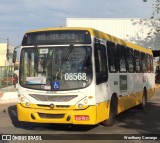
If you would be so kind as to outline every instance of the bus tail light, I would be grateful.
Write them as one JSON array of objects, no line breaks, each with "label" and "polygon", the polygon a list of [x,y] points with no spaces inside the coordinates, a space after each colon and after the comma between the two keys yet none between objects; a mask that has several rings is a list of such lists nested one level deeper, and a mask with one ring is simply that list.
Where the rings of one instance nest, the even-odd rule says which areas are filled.
[{"label": "bus tail light", "polygon": [[75,120],[78,121],[89,121],[90,119],[88,115],[75,115]]}]

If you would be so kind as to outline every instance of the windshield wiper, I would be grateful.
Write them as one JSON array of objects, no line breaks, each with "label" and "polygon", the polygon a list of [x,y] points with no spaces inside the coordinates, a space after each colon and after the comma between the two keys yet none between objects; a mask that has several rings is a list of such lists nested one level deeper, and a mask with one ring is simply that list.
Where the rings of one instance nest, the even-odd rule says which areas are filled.
[{"label": "windshield wiper", "polygon": [[62,69],[62,65],[64,65],[68,59],[74,47],[75,46],[71,44],[68,48],[68,49],[65,54],[63,58],[59,67],[59,69],[57,73],[56,74],[55,79],[57,80],[58,75],[61,73]]},{"label": "windshield wiper", "polygon": [[73,45],[70,45],[63,59],[62,58],[61,66],[61,68],[63,64],[65,64],[68,58],[72,51],[74,47]]}]

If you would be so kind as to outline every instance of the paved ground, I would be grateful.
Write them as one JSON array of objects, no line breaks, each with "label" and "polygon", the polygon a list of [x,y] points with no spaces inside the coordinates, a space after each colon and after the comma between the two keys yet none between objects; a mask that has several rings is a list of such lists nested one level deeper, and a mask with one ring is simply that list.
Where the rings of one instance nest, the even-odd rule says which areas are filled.
[{"label": "paved ground", "polygon": [[13,86],[10,86],[0,89],[0,104],[12,103],[16,103],[17,101],[18,95],[17,97],[18,93],[17,91],[19,91]]}]

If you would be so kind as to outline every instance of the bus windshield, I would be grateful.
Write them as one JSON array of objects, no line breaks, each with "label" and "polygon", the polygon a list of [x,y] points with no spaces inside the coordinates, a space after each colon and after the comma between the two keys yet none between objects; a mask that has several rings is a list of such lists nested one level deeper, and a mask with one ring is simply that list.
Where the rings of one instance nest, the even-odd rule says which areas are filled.
[{"label": "bus windshield", "polygon": [[69,46],[47,47],[40,48],[38,47],[27,48],[23,48],[21,52],[20,74],[20,78],[19,81],[21,85],[22,86],[28,88],[42,90],[67,90],[78,89],[87,87],[91,83],[92,77],[92,68],[91,55],[92,51],[91,47],[87,46],[74,46]]}]

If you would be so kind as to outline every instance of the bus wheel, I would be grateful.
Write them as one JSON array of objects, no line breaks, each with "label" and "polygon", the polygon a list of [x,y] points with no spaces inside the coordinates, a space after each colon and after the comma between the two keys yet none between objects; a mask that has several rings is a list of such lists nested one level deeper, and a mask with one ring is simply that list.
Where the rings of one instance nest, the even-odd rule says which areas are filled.
[{"label": "bus wheel", "polygon": [[146,89],[144,89],[142,98],[142,102],[139,106],[140,109],[144,109],[146,105],[147,99],[147,93]]},{"label": "bus wheel", "polygon": [[110,105],[109,119],[104,120],[103,122],[102,120],[102,125],[107,126],[112,126],[114,123],[116,118],[117,112],[117,101],[115,97],[112,97]]}]

